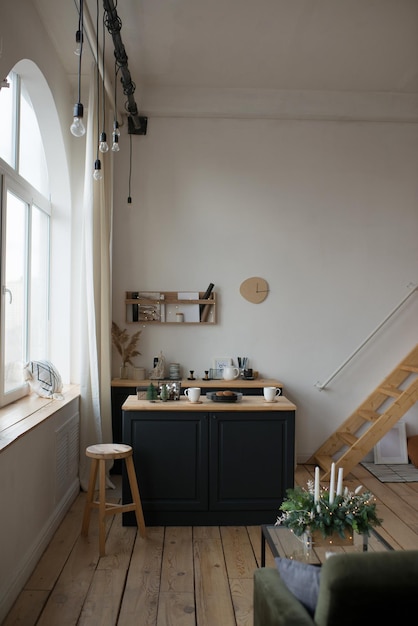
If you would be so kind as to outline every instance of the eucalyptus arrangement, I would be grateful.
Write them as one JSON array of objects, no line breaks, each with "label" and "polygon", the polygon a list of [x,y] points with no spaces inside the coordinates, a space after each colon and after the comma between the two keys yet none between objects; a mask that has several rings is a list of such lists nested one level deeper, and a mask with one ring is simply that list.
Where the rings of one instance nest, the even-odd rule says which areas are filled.
[{"label": "eucalyptus arrangement", "polygon": [[320,532],[325,539],[335,533],[343,538],[346,531],[355,532],[359,534],[369,534],[370,528],[381,525],[382,520],[377,517],[376,510],[376,504],[374,496],[368,491],[361,492],[362,486],[357,487],[354,492],[349,491],[347,487],[339,494],[330,499],[330,489],[324,488],[315,490],[313,481],[307,481],[307,490],[300,487],[287,490],[287,497],[283,501],[279,509],[281,513],[277,518],[276,525],[282,525],[291,529],[297,537],[307,533]]},{"label": "eucalyptus arrangement", "polygon": [[111,331],[112,341],[116,349],[122,360],[122,367],[125,367],[129,364],[134,365],[132,358],[141,354],[137,349],[137,347],[142,330],[135,332],[131,337],[128,333],[126,329],[120,329],[116,323],[112,321],[112,327]]}]

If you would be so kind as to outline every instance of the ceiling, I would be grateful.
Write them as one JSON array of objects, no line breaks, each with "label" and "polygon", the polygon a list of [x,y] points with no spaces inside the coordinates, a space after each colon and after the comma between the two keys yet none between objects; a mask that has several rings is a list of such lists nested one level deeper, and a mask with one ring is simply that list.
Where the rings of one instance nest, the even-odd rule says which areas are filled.
[{"label": "ceiling", "polygon": [[[142,93],[154,89],[218,89],[384,92],[409,94],[418,92],[418,2],[414,0],[118,0],[114,0],[122,25],[121,36],[128,58],[128,67],[140,98]],[[34,0],[68,75],[74,79],[78,70],[74,53],[78,0]],[[107,34],[106,47],[107,68],[112,77],[114,69],[112,38]],[[96,0],[85,0],[86,13],[90,14],[93,25],[96,20]]]}]

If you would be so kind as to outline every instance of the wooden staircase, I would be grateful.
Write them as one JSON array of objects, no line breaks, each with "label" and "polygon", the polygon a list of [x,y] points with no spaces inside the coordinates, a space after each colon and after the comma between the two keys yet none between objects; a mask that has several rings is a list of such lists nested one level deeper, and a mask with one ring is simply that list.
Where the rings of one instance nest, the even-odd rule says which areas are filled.
[{"label": "wooden staircase", "polygon": [[413,349],[366,399],[313,454],[306,464],[316,464],[325,472],[321,476],[321,480],[329,478],[332,461],[338,473],[338,468],[343,467],[345,477],[354,468],[377,443],[400,419],[418,400],[418,344]]}]

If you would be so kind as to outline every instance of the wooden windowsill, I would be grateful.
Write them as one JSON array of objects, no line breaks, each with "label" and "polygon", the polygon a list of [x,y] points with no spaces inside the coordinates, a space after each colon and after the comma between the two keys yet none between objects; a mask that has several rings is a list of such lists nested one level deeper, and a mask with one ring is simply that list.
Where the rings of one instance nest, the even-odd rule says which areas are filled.
[{"label": "wooden windowsill", "polygon": [[46,398],[42,398],[33,393],[18,400],[11,404],[0,409],[0,452],[51,416],[64,406],[80,395],[80,390],[79,385],[64,385],[63,390],[64,400],[58,400]]}]

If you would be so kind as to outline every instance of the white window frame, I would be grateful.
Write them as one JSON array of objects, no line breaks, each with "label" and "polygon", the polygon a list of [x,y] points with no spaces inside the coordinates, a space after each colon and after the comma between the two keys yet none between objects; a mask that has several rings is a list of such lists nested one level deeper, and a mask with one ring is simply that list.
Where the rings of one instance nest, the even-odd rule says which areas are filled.
[{"label": "white window frame", "polygon": [[[13,137],[14,153],[15,159],[12,167],[0,158],[0,284],[1,288],[0,309],[0,407],[11,403],[29,393],[29,385],[25,383],[6,393],[4,389],[4,374],[5,356],[4,351],[5,321],[5,305],[7,296],[4,271],[5,265],[5,246],[3,242],[5,238],[5,223],[4,219],[8,190],[23,201],[28,207],[30,220],[33,204],[49,217],[48,254],[50,258],[51,246],[51,205],[50,200],[46,198],[40,193],[27,181],[18,174],[19,160],[18,156],[19,109],[20,95],[18,91],[14,94],[13,126],[14,133]],[[30,281],[27,281],[26,292],[27,305],[26,310],[26,360],[30,360],[29,347],[30,343],[29,332],[30,298]],[[48,285],[48,302],[47,311],[49,324],[50,302],[50,272],[48,271],[47,281]],[[18,90],[20,89],[20,77],[15,74],[14,79]],[[49,328],[44,352],[49,353]],[[30,276],[30,261],[29,259],[27,269]],[[29,239],[28,244],[28,255],[31,243]]]}]

